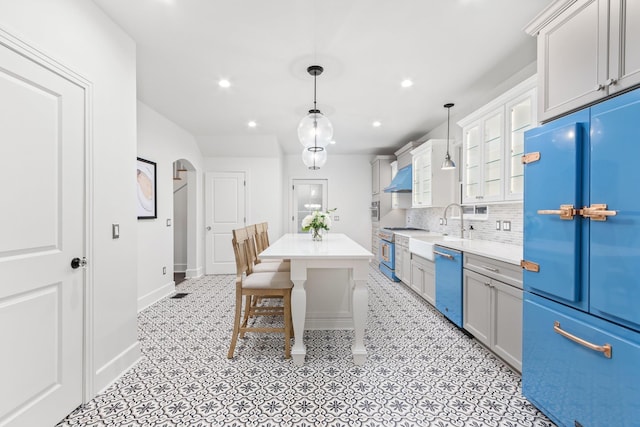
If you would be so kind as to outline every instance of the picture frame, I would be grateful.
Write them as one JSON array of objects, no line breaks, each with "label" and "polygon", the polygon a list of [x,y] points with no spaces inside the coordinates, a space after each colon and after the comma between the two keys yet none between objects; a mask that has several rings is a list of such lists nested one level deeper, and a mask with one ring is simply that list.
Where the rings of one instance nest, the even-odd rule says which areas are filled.
[{"label": "picture frame", "polygon": [[157,219],[157,214],[156,163],[152,161],[137,157],[136,188],[137,211],[138,219]]}]

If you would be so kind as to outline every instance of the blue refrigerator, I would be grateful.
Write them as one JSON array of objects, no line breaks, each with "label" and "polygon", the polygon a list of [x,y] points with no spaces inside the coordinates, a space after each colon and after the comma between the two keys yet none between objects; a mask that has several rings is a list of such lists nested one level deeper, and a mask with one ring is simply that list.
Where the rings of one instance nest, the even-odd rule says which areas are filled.
[{"label": "blue refrigerator", "polygon": [[640,258],[640,88],[548,123],[525,133],[524,248],[523,368],[522,373],[523,394],[557,424],[564,427],[640,426]]}]

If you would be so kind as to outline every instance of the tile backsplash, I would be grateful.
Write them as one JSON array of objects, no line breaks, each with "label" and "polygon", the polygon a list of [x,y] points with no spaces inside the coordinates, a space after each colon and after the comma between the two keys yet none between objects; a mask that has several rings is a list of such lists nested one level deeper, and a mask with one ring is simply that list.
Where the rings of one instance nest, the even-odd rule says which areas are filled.
[{"label": "tile backsplash", "polygon": [[[488,205],[488,220],[465,220],[465,237],[469,237],[469,226],[472,225],[474,229],[471,233],[471,239],[487,240],[518,245],[523,244],[523,203],[518,203]],[[448,212],[448,225],[439,225],[439,219],[443,217],[443,208],[406,209],[406,221],[408,226],[426,229],[433,232],[444,233],[454,236],[459,236],[460,220],[450,218],[455,208],[450,208]],[[503,231],[503,221],[510,221],[510,231]],[[500,221],[501,229],[496,231],[496,221]]]}]

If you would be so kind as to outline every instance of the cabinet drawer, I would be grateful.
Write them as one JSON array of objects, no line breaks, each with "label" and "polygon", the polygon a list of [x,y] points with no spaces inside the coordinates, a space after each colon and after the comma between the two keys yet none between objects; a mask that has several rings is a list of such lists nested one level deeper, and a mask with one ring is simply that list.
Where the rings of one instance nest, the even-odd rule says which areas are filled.
[{"label": "cabinet drawer", "polygon": [[[638,426],[638,398],[640,391],[640,334],[631,331],[585,313],[529,293],[525,293],[523,324],[523,395],[554,420],[558,425],[567,427],[577,425],[598,427],[611,426]],[[561,329],[588,342],[600,346],[611,345],[611,358],[605,357],[604,353],[590,349],[567,338],[553,329],[556,321]]]},{"label": "cabinet drawer", "polygon": [[395,235],[395,242],[397,246],[408,247],[409,245],[409,237],[403,236],[396,234]]},{"label": "cabinet drawer", "polygon": [[522,271],[521,267],[497,260],[464,252],[464,268],[474,271],[494,279],[507,283],[520,289],[523,289]]}]

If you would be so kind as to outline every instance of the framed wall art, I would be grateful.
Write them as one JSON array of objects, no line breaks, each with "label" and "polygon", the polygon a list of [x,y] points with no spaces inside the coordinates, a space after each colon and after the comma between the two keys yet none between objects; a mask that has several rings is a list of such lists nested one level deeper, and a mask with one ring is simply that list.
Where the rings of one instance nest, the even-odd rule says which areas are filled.
[{"label": "framed wall art", "polygon": [[157,163],[147,160],[137,157],[137,171],[136,175],[137,185],[137,209],[138,219],[153,219],[157,218],[156,166]]}]

